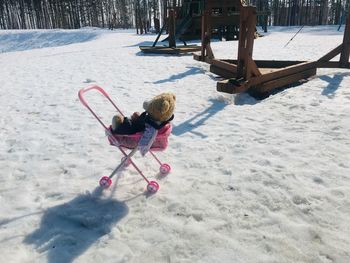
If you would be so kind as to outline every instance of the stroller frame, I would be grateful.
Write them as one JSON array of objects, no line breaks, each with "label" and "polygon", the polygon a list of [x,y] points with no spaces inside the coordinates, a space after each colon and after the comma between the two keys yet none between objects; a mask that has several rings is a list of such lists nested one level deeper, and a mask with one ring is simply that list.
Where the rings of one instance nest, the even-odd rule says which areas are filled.
[{"label": "stroller frame", "polygon": [[[92,109],[88,104],[84,97],[85,93],[92,90],[95,90],[102,94],[113,106],[118,113],[124,117],[124,115],[120,109],[116,105],[104,89],[96,85],[81,89],[78,93],[78,97],[81,102],[92,114],[103,127],[111,145],[116,146],[121,152],[124,155],[120,163],[112,172],[109,176],[104,176],[100,179],[99,183],[102,188],[108,188],[112,183],[112,179],[115,174],[123,168],[127,166],[132,165],[141,177],[146,181],[147,185],[147,191],[151,193],[156,193],[159,189],[159,184],[155,181],[150,180],[144,175],[142,171],[135,163],[131,158],[138,150],[138,146],[132,148],[127,145],[123,144],[118,141],[118,135],[113,135],[110,127],[105,124]],[[162,136],[161,138],[166,140],[166,144],[162,148],[156,147],[150,149],[149,152],[151,155],[157,162],[160,166],[159,171],[162,176],[167,175],[171,170],[170,165],[166,163],[162,163],[152,150],[157,151],[165,150],[167,146],[167,138],[171,131],[171,124],[168,124],[168,132],[164,135],[159,135],[159,137]],[[141,138],[142,134],[135,135],[121,135],[125,138],[132,138],[132,140]],[[128,154],[127,152],[128,148],[132,150]],[[156,139],[157,141],[158,134]]]}]

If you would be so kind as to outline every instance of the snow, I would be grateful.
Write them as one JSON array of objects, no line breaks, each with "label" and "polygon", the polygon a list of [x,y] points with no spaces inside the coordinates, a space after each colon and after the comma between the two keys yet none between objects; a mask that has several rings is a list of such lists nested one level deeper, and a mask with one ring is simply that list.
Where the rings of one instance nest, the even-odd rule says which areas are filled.
[{"label": "snow", "polygon": [[[0,31],[0,125],[0,249],[3,262],[239,262],[350,262],[350,138],[350,71],[346,69],[319,69],[315,77],[301,85],[280,91],[264,100],[258,101],[246,94],[230,95],[216,92],[216,76],[209,72],[209,65],[193,60],[192,56],[143,55],[137,45],[153,42],[155,35],[138,36],[132,31],[110,31],[93,28],[78,30]],[[79,101],[77,94],[80,89],[95,84],[103,87],[126,114],[142,110],[142,102],[161,92],[174,92],[178,98],[172,134],[167,150],[158,154],[160,159],[171,164],[173,172],[163,179],[157,173],[158,165],[151,157],[136,155],[134,159],[148,178],[159,181],[160,189],[156,195],[145,195],[145,183],[131,166],[115,177],[111,188],[103,191],[97,187],[99,178],[110,173],[119,163],[122,154],[116,148],[109,146],[102,127]],[[341,43],[343,27],[339,33],[336,26],[304,27],[287,46],[285,46],[300,28],[269,28],[269,32],[255,41],[254,59],[303,60],[316,60]],[[114,114],[113,108],[97,93],[86,93],[86,98],[107,124]],[[236,58],[237,42],[215,42],[211,44],[217,58]]]}]

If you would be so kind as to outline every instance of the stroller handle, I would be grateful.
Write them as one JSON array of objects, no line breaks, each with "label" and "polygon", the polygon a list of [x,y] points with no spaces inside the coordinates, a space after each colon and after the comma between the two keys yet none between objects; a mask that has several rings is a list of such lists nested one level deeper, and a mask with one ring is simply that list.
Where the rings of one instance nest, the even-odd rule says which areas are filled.
[{"label": "stroller handle", "polygon": [[124,115],[121,111],[111,99],[107,93],[104,89],[96,85],[81,89],[78,93],[78,95],[79,99],[84,106],[88,109],[99,122],[106,130],[108,129],[107,125],[105,125],[97,115],[91,108],[88,104],[83,95],[87,92],[92,90],[96,90],[101,93],[104,97],[108,99],[109,101],[120,114],[124,117]]}]

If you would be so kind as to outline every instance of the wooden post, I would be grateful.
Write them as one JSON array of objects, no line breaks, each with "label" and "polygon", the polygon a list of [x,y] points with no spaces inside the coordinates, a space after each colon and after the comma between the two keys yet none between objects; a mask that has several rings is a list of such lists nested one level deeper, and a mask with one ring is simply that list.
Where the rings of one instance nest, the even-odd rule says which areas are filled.
[{"label": "wooden post", "polygon": [[214,57],[210,44],[211,35],[211,31],[210,14],[208,10],[207,10],[203,13],[202,18],[202,22],[201,41],[201,55],[200,60],[203,61],[207,61],[207,59],[213,59]]},{"label": "wooden post", "polygon": [[240,26],[239,39],[238,54],[237,56],[238,60],[237,79],[243,78],[247,80],[253,75],[253,72],[259,72],[255,64],[252,59],[253,48],[254,42],[254,36],[256,24],[256,11],[255,7],[248,6],[241,8],[240,17]]},{"label": "wooden post", "polygon": [[168,22],[169,28],[169,47],[176,47],[175,32],[175,12],[172,8],[170,11],[169,9],[169,24]]},{"label": "wooden post", "polygon": [[204,11],[202,15],[201,28],[201,61],[205,61],[205,51],[207,43],[206,44],[205,36],[207,32],[207,24],[208,14],[207,10],[205,11]]},{"label": "wooden post", "polygon": [[348,11],[348,16],[346,21],[346,25],[345,27],[343,41],[342,45],[343,45],[340,57],[340,67],[348,68],[346,67],[348,67],[350,51],[350,14]]},{"label": "wooden post", "polygon": [[[168,12],[168,2],[169,1],[165,0],[163,2],[163,18],[162,16],[163,21],[163,25],[168,24],[168,16],[167,18]],[[166,27],[166,33],[168,33],[169,29],[168,31],[168,27]]]}]

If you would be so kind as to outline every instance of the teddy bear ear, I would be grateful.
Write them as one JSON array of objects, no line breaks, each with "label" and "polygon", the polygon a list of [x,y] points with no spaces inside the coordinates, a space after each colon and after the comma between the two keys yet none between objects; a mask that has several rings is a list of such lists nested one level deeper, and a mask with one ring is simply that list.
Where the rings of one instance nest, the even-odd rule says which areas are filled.
[{"label": "teddy bear ear", "polygon": [[161,107],[161,112],[164,113],[168,112],[170,107],[170,105],[168,101],[163,101]]},{"label": "teddy bear ear", "polygon": [[149,106],[149,101],[144,101],[143,104],[143,109],[147,111]]}]

